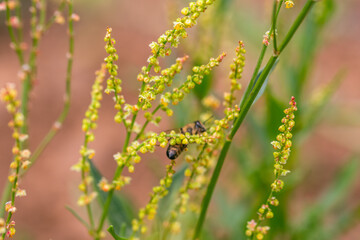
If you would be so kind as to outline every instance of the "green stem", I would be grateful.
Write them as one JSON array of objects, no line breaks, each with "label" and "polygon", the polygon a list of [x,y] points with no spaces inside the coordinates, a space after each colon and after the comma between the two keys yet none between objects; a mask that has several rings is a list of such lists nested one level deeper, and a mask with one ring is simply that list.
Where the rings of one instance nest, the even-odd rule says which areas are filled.
[{"label": "green stem", "polygon": [[[37,16],[37,8],[36,4],[37,4],[35,0],[33,0],[31,8],[33,9],[31,12],[31,40],[32,42],[28,64],[29,64],[29,72],[27,72],[26,77],[23,84],[22,95],[21,107],[21,111],[24,117],[24,123],[21,129],[21,133],[26,134],[28,133],[28,108],[30,96],[30,92],[32,88],[32,81],[36,78],[37,68],[36,64],[37,56],[38,44],[41,33],[37,30],[37,26],[38,21]],[[24,147],[27,147],[27,142],[24,142]]]},{"label": "green stem", "polygon": [[[108,193],[105,202],[101,215],[98,227],[96,230],[95,234],[95,238],[96,240],[100,239],[100,232],[101,232],[110,207],[111,202],[115,189],[116,188],[112,188]],[[120,177],[124,167],[125,167],[125,165],[121,165],[117,167],[117,168],[113,178],[113,182]],[[143,146],[148,143],[149,140],[147,140],[140,144],[135,151],[137,151]],[[125,161],[126,162],[132,157],[130,156],[129,155]]]},{"label": "green stem", "polygon": [[15,51],[18,57],[21,66],[22,65],[25,63],[25,62],[22,49],[21,48],[19,42],[16,38],[14,31],[14,29],[10,23],[10,18],[11,12],[8,6],[8,0],[5,0],[6,12],[6,23],[12,44],[14,44]]},{"label": "green stem", "polygon": [[243,107],[244,103],[252,89],[252,87],[253,85],[260,68],[266,51],[267,50],[267,46],[263,44],[262,49],[255,68],[253,72],[253,74],[247,88],[246,89],[240,104],[240,109]]},{"label": "green stem", "polygon": [[[82,182],[85,186],[84,193],[86,195],[88,195],[88,187],[86,183],[85,185],[86,179],[86,174],[85,169],[84,167],[87,161],[88,161],[86,157],[84,156],[82,157],[82,161],[81,176]],[[90,228],[89,231],[92,232],[93,232],[94,228],[94,223],[92,211],[91,206],[90,204],[87,204],[86,207],[87,212],[90,224]],[[84,144],[84,148],[87,149],[88,141],[88,139],[86,135],[85,137]]]},{"label": "green stem", "polygon": [[222,149],[217,163],[212,176],[202,203],[201,213],[196,226],[194,235],[193,236],[193,240],[195,240],[199,238],[201,231],[206,215],[207,210],[214,190],[215,188],[216,183],[221,171],[226,155],[232,141],[227,139]]},{"label": "green stem", "polygon": [[[271,69],[275,63],[279,55],[284,49],[287,45],[306,16],[309,12],[311,8],[315,3],[315,0],[309,0],[305,5],[295,21],[294,22],[285,38],[279,48],[278,54],[271,57],[268,62],[258,80],[253,88],[250,93],[247,97],[243,99],[243,106],[239,113],[239,117],[236,119],[232,129],[228,136],[219,156],[214,172],[212,176],[202,203],[202,207],[201,211],[195,230],[193,237],[193,240],[195,240],[199,238],[205,219],[207,210],[214,190],[223,165],[225,159],[233,138],[237,131],[241,125],[244,119],[256,97],[261,88]],[[252,88],[250,84],[247,88]]]},{"label": "green stem", "polygon": [[288,32],[279,48],[279,52],[282,52],[285,48],[293,36],[304,19],[309,12],[312,7],[316,2],[316,0],[308,0],[291,27]]},{"label": "green stem", "polygon": [[[71,17],[73,10],[71,3],[69,6],[69,56],[67,65],[66,86],[64,107],[60,115],[53,126],[37,147],[31,156],[29,160],[32,164],[27,168],[26,172],[21,172],[20,177],[24,175],[31,167],[36,161],[43,151],[47,146],[56,134],[58,132],[59,128],[63,123],[69,111],[70,106],[71,84],[71,76],[73,60],[74,45],[73,22]],[[2,194],[2,198],[1,203],[4,203],[10,195],[11,191],[11,183],[8,182],[6,185]],[[4,215],[3,208],[0,211],[0,216]],[[23,100],[24,98],[28,99],[28,94],[23,95]],[[24,87],[24,89],[29,87],[28,86]]]},{"label": "green stem", "polygon": [[[274,193],[274,189],[272,188],[270,193],[266,201],[266,205],[271,205],[271,199]],[[259,216],[259,220],[257,221],[255,226],[254,229],[257,229],[257,225],[258,227],[262,221],[264,221],[265,218],[264,217],[260,217],[261,216],[265,215],[266,213],[261,214],[263,215],[259,215]],[[256,234],[253,233],[251,237],[252,237],[252,239],[256,240]],[[276,174],[274,182],[276,182],[279,178],[278,174]]]},{"label": "green stem", "polygon": [[[10,18],[11,12],[8,6],[9,1],[5,0],[6,12],[6,23],[11,41],[11,42],[14,46],[14,49],[17,55],[19,62],[21,66],[25,63],[23,52],[20,46],[20,44],[15,35],[14,29],[12,25],[10,23]],[[12,193],[12,184],[9,182],[7,182],[2,194],[1,202],[0,217],[3,217],[5,213],[3,206],[8,199],[9,197]],[[16,10],[16,14],[20,14],[20,4],[18,2]],[[19,149],[22,149],[22,144],[19,144]],[[21,21],[20,15],[16,16],[19,17],[19,21]],[[22,36],[20,34],[19,39],[22,39]],[[11,218],[11,214],[9,214],[10,216]]]},{"label": "green stem", "polygon": [[[268,62],[262,73],[259,78],[249,96],[245,101],[243,108],[240,111],[239,116],[236,120],[233,126],[232,130],[228,136],[220,153],[214,172],[212,176],[202,203],[202,206],[200,216],[196,226],[194,235],[192,240],[195,240],[199,238],[201,231],[203,225],[205,220],[207,210],[214,190],[219,176],[224,162],[228,151],[232,142],[234,136],[241,125],[245,117],[262,86],[265,80],[271,69],[276,62],[277,56],[272,56]],[[251,87],[250,85],[247,87]]]},{"label": "green stem", "polygon": [[123,152],[126,152],[126,150],[128,146],[130,139],[132,131],[137,115],[138,112],[137,112],[133,115],[132,120],[130,126],[127,130],[127,133],[125,141],[123,148]]},{"label": "green stem", "polygon": [[12,186],[10,182],[8,180],[3,191],[0,204],[1,204],[0,211],[0,218],[3,218],[5,213],[5,208],[3,207],[9,198],[11,192]]},{"label": "green stem", "polygon": [[22,20],[21,9],[21,5],[20,1],[16,1],[15,13],[20,22],[20,26],[17,29],[18,36],[18,40],[20,44],[23,42],[23,24],[24,24]]},{"label": "green stem", "polygon": [[43,34],[44,31],[45,24],[46,18],[46,7],[47,5],[46,0],[41,0],[41,6],[39,20],[39,21],[40,28]]},{"label": "green stem", "polygon": [[[33,164],[40,155],[47,145],[52,139],[58,131],[59,127],[65,119],[69,110],[70,104],[70,85],[71,77],[72,61],[72,57],[68,59],[67,75],[66,80],[66,98],[63,110],[58,119],[51,130],[47,134],[31,156],[29,160],[32,164],[26,169],[28,170]],[[22,95],[22,99],[21,112],[27,117],[27,104],[29,97],[29,92],[31,88],[31,77],[29,73],[27,73],[23,86]],[[25,62],[22,51],[17,41],[12,27],[8,23],[8,29],[11,41],[15,46],[15,51],[17,54],[20,63],[22,66]],[[33,66],[33,70],[36,66],[36,51],[38,44],[38,39],[33,38],[31,54],[29,58],[29,64]],[[12,184],[8,181],[2,193],[1,206],[3,206],[10,195],[12,191]],[[73,21],[69,19],[69,29],[70,35],[69,44],[70,42],[69,52],[73,55]],[[7,23],[10,19],[10,11],[7,7],[6,11]],[[0,217],[3,217],[5,213],[3,207],[0,210]],[[45,20],[45,8],[41,15],[41,20]],[[66,1],[62,1],[61,10],[65,5]],[[18,173],[21,178],[25,172]],[[8,1],[9,0],[5,0],[6,6]],[[72,12],[72,7],[71,9],[71,14],[68,16],[71,16]],[[25,131],[26,127],[21,131]]]},{"label": "green stem", "polygon": [[[255,85],[254,84],[254,82],[259,71],[264,57],[267,49],[267,45],[263,44],[262,49],[255,68],[253,72],[253,74],[250,81],[248,85],[251,86]],[[269,33],[270,37],[274,32],[274,39],[276,42],[276,26],[277,18],[283,2],[283,0],[281,0],[277,6],[277,8],[275,12],[273,10],[272,19],[272,25],[270,31],[269,29]],[[248,96],[248,95],[252,89],[253,88],[247,88],[243,96],[242,100],[240,104],[240,108],[243,106],[244,102],[244,101]],[[276,0],[273,2],[277,2]],[[274,43],[275,45],[277,44],[275,43]]]},{"label": "green stem", "polygon": [[[45,23],[44,30],[45,31],[50,28],[55,21],[56,20],[56,16],[55,14],[47,21],[49,22]],[[62,12],[66,5],[66,0],[63,0],[60,4],[55,12]]]},{"label": "green stem", "polygon": [[[87,204],[86,207],[87,212],[90,224],[90,228],[89,230],[91,233],[94,229],[94,223],[92,211],[91,206],[90,204]],[[84,184],[86,180],[86,175],[84,167],[83,166],[81,172],[81,177]],[[83,156],[82,159],[82,165],[85,166],[85,164],[87,160],[85,156]],[[84,193],[86,195],[88,195],[88,188],[87,184],[85,184],[85,188]],[[86,136],[85,139],[84,147],[87,148],[87,142],[88,144],[87,138]]]},{"label": "green stem", "polygon": [[74,40],[73,21],[71,16],[73,12],[73,0],[70,0],[68,8],[69,8],[68,19],[69,48],[67,65],[67,69],[65,83],[65,97],[63,109],[58,118],[55,122],[53,126],[35,150],[30,159],[32,166],[41,154],[46,147],[56,134],[61,126],[65,120],[68,114],[70,107],[71,85],[71,78],[73,61],[74,45]]},{"label": "green stem", "polygon": [[[12,183],[10,183],[10,188],[9,195],[11,195],[11,206],[15,206],[15,200],[16,192],[18,189],[19,173],[21,166],[20,157],[19,153],[15,154],[14,155],[14,160],[17,164],[15,172],[15,177]],[[8,212],[5,225],[6,227],[10,223],[13,213],[14,212]],[[15,146],[19,149],[21,149],[20,139],[16,139],[15,142]],[[0,239],[5,239],[6,235],[6,231],[2,234],[2,238]],[[15,126],[14,128],[14,132],[18,132],[19,131],[18,127]],[[15,114],[17,113],[12,113],[12,118],[15,122]],[[3,208],[6,207],[2,205],[1,207]]]},{"label": "green stem", "polygon": [[[271,37],[271,32],[273,32],[273,39],[274,47],[274,51],[277,52],[277,36],[276,38],[277,33],[276,28],[277,30],[276,25],[277,15],[276,13],[278,1],[275,0],[273,4],[272,21],[272,31],[270,31],[270,35]],[[281,2],[279,5],[281,6]]]},{"label": "green stem", "polygon": [[[146,121],[138,134],[136,135],[135,140],[135,141],[139,139],[139,138],[143,133],[145,130],[145,129],[150,122],[150,120],[146,120]],[[160,103],[153,111],[151,114],[154,115],[160,108]]]},{"label": "green stem", "polygon": [[[103,209],[102,214],[100,218],[99,225],[96,231],[95,238],[97,240],[101,239],[100,238],[100,236],[99,236],[105,222],[105,219],[109,210],[112,199],[115,189],[113,187],[108,193]],[[121,174],[124,167],[125,166],[122,166],[118,167],[114,175],[113,180],[117,179]]]},{"label": "green stem", "polygon": [[108,194],[103,208],[103,214],[102,214],[100,219],[99,226],[96,231],[95,238],[97,240],[101,239],[100,238],[100,236],[99,236],[105,222],[105,219],[109,210],[110,205],[112,200],[112,197],[114,193],[114,189],[111,189]]}]

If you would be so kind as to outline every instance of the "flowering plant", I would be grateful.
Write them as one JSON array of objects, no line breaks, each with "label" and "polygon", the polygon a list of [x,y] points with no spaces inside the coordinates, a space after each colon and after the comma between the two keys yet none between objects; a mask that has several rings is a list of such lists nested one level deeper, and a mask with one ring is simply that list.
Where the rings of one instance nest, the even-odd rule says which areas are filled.
[{"label": "flowering plant", "polygon": [[[179,53],[176,49],[191,33],[189,29],[197,26],[205,12],[224,7],[225,1],[197,0],[181,10],[181,17],[176,18],[170,29],[149,44],[151,54],[147,59],[147,63],[136,76],[139,91],[133,103],[126,94],[127,88],[119,77],[122,69],[117,63],[119,59],[116,41],[112,34],[118,30],[108,27],[104,36],[106,56],[95,77],[91,92],[91,100],[82,122],[84,137],[78,162],[74,163],[71,169],[80,173],[81,178],[78,188],[81,193],[77,200],[78,205],[85,208],[87,219],[68,206],[69,211],[86,227],[91,238],[100,240],[109,234],[115,239],[129,240],[146,239],[208,239],[204,226],[210,202],[213,198],[214,191],[231,145],[242,145],[243,141],[235,137],[246,116],[250,117],[249,110],[265,91],[271,74],[284,50],[290,42],[316,1],[308,0],[285,33],[279,26],[279,13],[295,6],[294,1],[286,0],[273,0],[270,29],[258,41],[262,48],[248,85],[241,97],[243,71],[245,67],[245,41],[234,41],[235,51],[218,53],[206,60],[194,48],[185,55],[178,55],[166,68],[162,58],[171,61],[171,56]],[[70,84],[74,51],[74,22],[79,20],[79,16],[73,13],[73,0],[63,0],[51,18],[47,20],[45,0],[31,0],[31,45],[28,62],[25,58],[27,47],[22,38],[23,24],[20,1],[6,0],[0,3],[0,9],[5,10],[7,25],[13,48],[21,65],[19,76],[23,80],[21,98],[13,84],[9,84],[1,90],[0,96],[11,116],[9,124],[14,142],[8,180],[1,202],[0,239],[13,237],[16,233],[15,226],[16,198],[27,194],[20,184],[23,175],[33,164],[60,128],[68,113],[70,104]],[[68,20],[69,49],[67,55],[66,87],[63,110],[44,139],[33,152],[28,144],[28,106],[32,88],[37,75],[37,54],[39,41],[53,23],[62,24]],[[279,205],[282,192],[275,196],[285,185],[281,177],[291,172],[284,168],[290,156],[290,148],[293,144],[292,135],[296,133],[294,112],[298,109],[292,96],[275,141],[271,142],[275,150],[273,170],[275,176],[269,195],[257,211],[257,217],[247,222],[246,229],[241,228],[241,234],[252,239],[261,239],[271,235],[272,228],[264,223],[266,219],[270,219],[278,215],[274,207]],[[117,193],[130,184],[137,167],[159,148],[165,148],[169,160],[157,186],[153,187],[147,202],[136,215],[126,216],[127,207]],[[96,152],[93,146],[102,100],[108,96],[113,100],[114,119],[125,131],[122,148],[112,153],[116,166],[111,178],[104,177],[95,165]],[[176,107],[191,98],[193,93],[197,96],[200,110],[197,117],[178,130],[152,132],[148,129],[150,124],[159,125],[163,119],[176,115]],[[214,76],[214,70],[226,68],[225,56],[233,58],[230,67],[229,79],[223,85],[223,97],[208,88],[210,79]],[[267,62],[263,63],[268,49],[272,52]],[[183,157],[186,162],[182,167],[178,166]],[[62,16],[66,6],[68,10],[67,17]],[[95,200],[99,201],[100,209],[95,206]],[[195,151],[186,152],[188,148],[196,148]],[[266,96],[268,101],[272,100],[267,92]],[[104,228],[108,220],[107,234]],[[187,217],[192,214],[191,220],[187,222]],[[213,22],[218,12],[213,13]],[[261,175],[266,171],[257,171]],[[214,24],[219,32],[219,25]]]}]

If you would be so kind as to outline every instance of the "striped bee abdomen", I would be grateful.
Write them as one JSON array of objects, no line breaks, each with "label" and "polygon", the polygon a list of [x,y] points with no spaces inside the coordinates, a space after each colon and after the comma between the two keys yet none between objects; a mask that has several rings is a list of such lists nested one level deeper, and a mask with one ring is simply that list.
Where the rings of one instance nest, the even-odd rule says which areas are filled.
[{"label": "striped bee abdomen", "polygon": [[[200,134],[206,131],[206,129],[203,124],[199,121],[194,121],[196,122],[190,123],[179,129],[181,134],[189,133],[190,135],[199,134]],[[187,146],[186,144],[177,144],[173,145],[169,145],[167,150],[166,153],[167,157],[172,160],[176,159],[182,152]]]},{"label": "striped bee abdomen", "polygon": [[181,144],[178,144],[174,145],[169,145],[167,150],[166,153],[167,157],[172,160],[176,159],[187,146],[188,145]]}]

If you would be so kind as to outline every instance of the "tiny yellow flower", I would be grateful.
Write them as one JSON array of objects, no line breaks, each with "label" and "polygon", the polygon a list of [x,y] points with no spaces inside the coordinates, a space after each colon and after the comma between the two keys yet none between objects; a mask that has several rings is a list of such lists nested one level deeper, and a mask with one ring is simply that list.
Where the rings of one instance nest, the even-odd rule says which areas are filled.
[{"label": "tiny yellow flower", "polygon": [[17,189],[16,193],[16,197],[17,196],[21,197],[26,196],[26,191],[23,189]]},{"label": "tiny yellow flower", "polygon": [[288,8],[292,8],[294,6],[294,2],[291,0],[289,0],[285,2],[285,7]]},{"label": "tiny yellow flower", "polygon": [[12,205],[11,201],[7,202],[6,202],[5,206],[5,210],[6,212],[10,212],[14,213],[16,211],[16,207]]}]

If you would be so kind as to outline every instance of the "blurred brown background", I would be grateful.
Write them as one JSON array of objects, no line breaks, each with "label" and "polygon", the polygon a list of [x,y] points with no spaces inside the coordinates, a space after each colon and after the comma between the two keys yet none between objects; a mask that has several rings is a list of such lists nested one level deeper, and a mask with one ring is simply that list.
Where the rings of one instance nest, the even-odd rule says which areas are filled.
[{"label": "blurred brown background", "polygon": [[[168,10],[186,4],[157,0],[121,1],[111,0],[105,1],[83,0],[75,2],[75,11],[80,17],[80,21],[75,24],[75,42],[74,65],[72,77],[72,100],[70,112],[61,130],[24,178],[20,184],[27,192],[27,197],[17,199],[16,206],[18,210],[14,216],[17,227],[17,239],[90,239],[85,229],[63,206],[69,205],[77,209],[76,203],[79,193],[77,186],[80,181],[80,175],[69,168],[79,159],[79,149],[83,141],[81,122],[90,100],[90,91],[94,78],[94,73],[100,66],[105,55],[103,39],[107,25],[113,28],[113,36],[117,41],[119,73],[123,86],[125,97],[130,103],[136,101],[139,85],[135,77],[150,55],[149,42],[156,40],[166,30],[173,26]],[[306,144],[307,165],[313,165],[314,176],[312,182],[318,182],[307,193],[310,200],[322,187],[324,182],[329,181],[337,168],[343,164],[340,160],[352,152],[359,152],[360,146],[360,86],[359,82],[360,70],[360,29],[358,25],[360,21],[360,2],[354,0],[338,1],[336,16],[326,29],[325,40],[321,46],[320,54],[316,58],[316,70],[310,85],[317,86],[330,80],[341,66],[347,69],[347,75],[331,102],[334,106],[341,106],[343,114],[334,116],[330,119],[324,119]],[[65,26],[55,25],[45,35],[40,44],[38,60],[38,77],[31,95],[30,112],[30,150],[34,149],[52,125],[62,108],[66,67],[67,38]],[[112,155],[121,149],[124,130],[113,122],[114,112],[111,99],[105,95],[100,113],[99,126],[96,132],[96,140],[92,145],[96,150],[96,164],[105,175],[110,178],[115,164]],[[143,162],[137,166],[131,186],[123,189],[139,207],[148,201],[147,193],[157,182],[157,177],[151,174],[148,168],[156,168],[166,163],[164,150],[159,150],[157,161],[151,164]],[[0,87],[4,86],[6,82],[15,82],[19,90],[20,84],[17,76],[19,65],[16,56],[9,46],[10,42],[5,24],[4,12],[0,12]],[[12,145],[11,132],[7,125],[10,118],[2,104],[0,110],[0,191],[7,179],[8,165],[11,161],[11,149]],[[265,1],[239,1],[236,5],[249,11],[261,22],[266,23],[269,16],[269,4]],[[257,29],[258,43],[248,43],[246,68],[243,83],[247,82],[258,54],[262,36],[268,26],[264,24],[263,29]],[[233,33],[235,42],[228,38],[219,50],[230,52],[235,48],[237,41],[246,37],[242,32]],[[342,239],[358,239],[360,232],[359,224],[357,229],[350,230]],[[227,76],[228,67],[231,57],[223,65],[221,71]],[[352,196],[355,202],[360,199],[360,191],[353,191]],[[161,130],[168,129],[173,126],[166,121],[161,124]],[[49,6],[49,15],[55,9],[56,3],[52,2]],[[337,126],[336,121],[345,121],[345,125]],[[321,161],[311,162],[315,157]],[[181,10],[177,9],[176,16]]]}]

